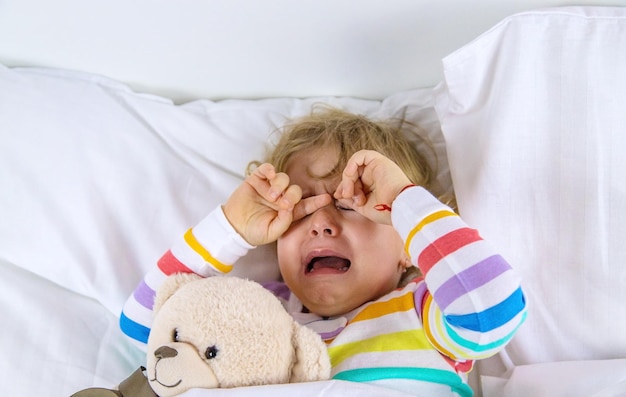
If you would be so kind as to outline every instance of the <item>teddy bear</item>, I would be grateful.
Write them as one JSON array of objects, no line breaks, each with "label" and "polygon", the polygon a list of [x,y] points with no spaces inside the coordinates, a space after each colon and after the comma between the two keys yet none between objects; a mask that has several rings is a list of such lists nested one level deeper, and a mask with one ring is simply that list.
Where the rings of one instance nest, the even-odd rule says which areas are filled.
[{"label": "teddy bear", "polygon": [[299,324],[290,316],[276,297],[256,282],[236,277],[214,277],[204,278],[191,274],[176,274],[167,278],[157,293],[154,305],[154,318],[147,346],[146,367],[139,369],[119,385],[118,390],[91,388],[76,393],[71,397],[169,397],[178,395],[192,388],[230,388],[244,386],[289,383],[325,380],[330,377],[330,362],[325,345],[318,334]]}]

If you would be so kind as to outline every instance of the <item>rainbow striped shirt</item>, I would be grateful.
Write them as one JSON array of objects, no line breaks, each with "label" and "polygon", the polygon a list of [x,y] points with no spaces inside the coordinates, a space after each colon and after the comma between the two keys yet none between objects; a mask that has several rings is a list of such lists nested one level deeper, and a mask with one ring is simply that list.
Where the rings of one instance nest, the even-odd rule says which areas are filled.
[{"label": "rainbow striped shirt", "polygon": [[[509,265],[475,230],[468,227],[456,214],[421,187],[413,187],[400,194],[393,204],[392,223],[405,241],[405,248],[424,276],[372,302],[367,303],[343,316],[327,319],[308,313],[302,313],[302,306],[283,284],[273,283],[267,286],[282,300],[287,310],[300,322],[316,330],[327,343],[332,366],[332,376],[336,379],[374,383],[407,391],[433,386],[433,391],[444,389],[451,395],[471,396],[472,392],[466,382],[466,372],[470,370],[474,360],[488,357],[498,352],[511,339],[526,316],[526,306],[519,279]],[[151,322],[154,293],[167,275],[177,272],[194,272],[203,276],[221,275],[229,271],[236,260],[252,248],[233,230],[220,209],[216,209],[198,225],[190,230],[159,260],[157,268],[146,275],[124,307],[120,321],[123,332],[141,344],[146,344]]]}]

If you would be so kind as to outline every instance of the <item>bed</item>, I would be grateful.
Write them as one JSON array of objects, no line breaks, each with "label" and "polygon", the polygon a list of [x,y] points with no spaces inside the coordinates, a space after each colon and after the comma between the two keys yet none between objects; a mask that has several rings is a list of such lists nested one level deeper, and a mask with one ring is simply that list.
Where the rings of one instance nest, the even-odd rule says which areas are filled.
[{"label": "bed", "polygon": [[[442,190],[454,191],[463,218],[496,244],[521,275],[529,304],[528,319],[503,353],[478,363],[470,380],[477,396],[626,396],[626,72],[626,1],[584,1],[582,6],[562,1],[452,1],[429,4],[407,0],[343,2],[319,1],[154,1],[0,0],[0,314],[2,321],[0,389],[12,396],[67,395],[89,386],[114,387],[144,362],[144,354],[123,337],[117,324],[121,307],[142,276],[178,236],[220,202],[241,181],[249,161],[262,159],[278,125],[322,102],[375,117],[402,116],[420,125],[438,153],[431,157]],[[304,384],[263,386],[228,390],[189,390],[185,397],[272,395],[348,396],[403,395],[362,384],[331,380]],[[260,247],[239,261],[235,274],[265,282],[279,277],[272,247]]]}]

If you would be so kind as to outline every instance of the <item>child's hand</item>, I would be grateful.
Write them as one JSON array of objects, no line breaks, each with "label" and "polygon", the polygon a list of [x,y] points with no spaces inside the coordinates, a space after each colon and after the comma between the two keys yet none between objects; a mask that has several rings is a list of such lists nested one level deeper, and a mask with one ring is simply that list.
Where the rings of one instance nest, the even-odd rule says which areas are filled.
[{"label": "child's hand", "polygon": [[396,163],[376,151],[362,150],[353,155],[348,161],[342,174],[342,178],[334,194],[336,199],[375,222],[383,224],[391,224],[391,206],[396,197],[403,189],[412,183]]},{"label": "child's hand", "polygon": [[293,221],[297,220],[332,202],[329,194],[316,195],[303,200],[300,186],[291,185],[288,175],[284,173],[277,173],[272,165],[265,163],[258,167],[231,195],[223,207],[226,218],[240,235],[249,243],[253,245],[262,245],[276,241],[289,227]]}]

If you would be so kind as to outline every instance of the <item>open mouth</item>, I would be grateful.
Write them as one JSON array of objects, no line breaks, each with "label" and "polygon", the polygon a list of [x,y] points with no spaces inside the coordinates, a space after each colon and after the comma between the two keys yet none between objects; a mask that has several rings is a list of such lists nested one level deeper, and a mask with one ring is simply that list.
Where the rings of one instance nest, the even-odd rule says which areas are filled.
[{"label": "open mouth", "polygon": [[306,268],[306,274],[317,273],[344,273],[348,271],[350,267],[351,263],[348,259],[343,258],[335,256],[322,256],[313,258],[307,265]]}]

